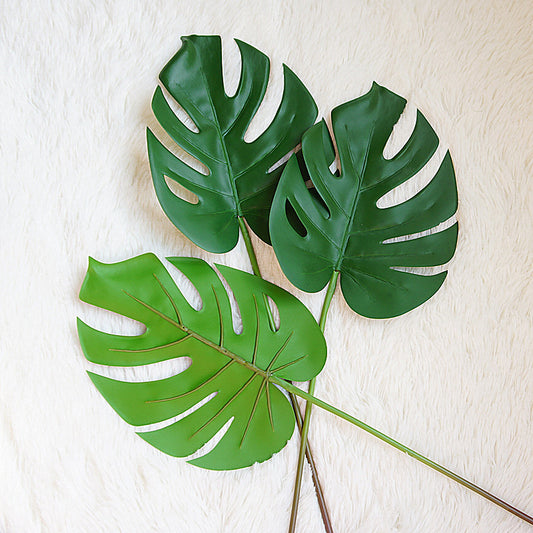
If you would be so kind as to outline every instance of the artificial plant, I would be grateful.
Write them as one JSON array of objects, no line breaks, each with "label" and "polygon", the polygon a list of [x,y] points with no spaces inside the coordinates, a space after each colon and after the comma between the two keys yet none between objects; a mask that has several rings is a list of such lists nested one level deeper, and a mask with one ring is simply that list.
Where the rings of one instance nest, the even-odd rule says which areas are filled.
[{"label": "artificial plant", "polygon": [[[191,36],[182,38],[182,47],[160,73],[161,83],[172,97],[188,114],[198,129],[197,133],[188,128],[176,117],[160,88],[156,90],[152,102],[153,111],[160,124],[180,147],[207,167],[207,175],[193,169],[175,156],[148,129],[148,151],[156,193],[163,209],[172,222],[198,246],[210,252],[219,253],[231,251],[236,245],[245,220],[255,233],[265,242],[269,242],[268,217],[273,196],[283,168],[270,169],[299,143],[302,135],[316,121],[317,109],[313,99],[303,84],[289,68],[284,65],[284,89],[280,105],[272,122],[260,136],[252,142],[245,142],[244,137],[247,129],[263,100],[269,77],[269,59],[250,45],[237,40],[242,62],[241,77],[235,94],[230,97],[224,92],[221,53],[221,42],[219,36]],[[199,197],[195,205],[175,196],[165,181],[165,175]]]},{"label": "artificial plant", "polygon": [[[425,234],[452,217],[457,210],[457,195],[454,171],[449,152],[445,156],[435,176],[422,190],[402,203],[385,208],[378,207],[378,200],[411,178],[425,166],[437,149],[439,139],[424,116],[418,111],[414,130],[402,149],[391,159],[384,158],[384,148],[406,105],[406,100],[375,83],[367,94],[336,107],[331,114],[332,126],[338,152],[339,168],[331,170],[336,158],[333,143],[324,120],[313,126],[303,136],[301,154],[292,156],[284,170],[272,204],[270,230],[274,250],[284,273],[295,286],[307,292],[316,292],[328,285],[319,324],[324,331],[326,315],[339,278],[342,293],[349,306],[358,313],[368,318],[390,318],[406,313],[429,299],[441,286],[446,276],[446,271],[429,276],[398,269],[443,265],[452,258],[457,240],[457,222],[440,232]],[[306,406],[295,486],[290,531],[295,527],[305,448],[312,404]],[[309,392],[314,393],[315,379],[310,381]]]},{"label": "artificial plant", "polygon": [[[206,175],[186,164],[161,143],[151,130],[147,129],[147,145],[154,186],[161,206],[173,224],[203,250],[218,253],[230,251],[236,246],[240,232],[243,238],[253,272],[261,277],[248,226],[266,243],[270,243],[268,220],[273,197],[284,166],[280,161],[300,143],[302,135],[314,122],[317,116],[317,107],[311,95],[299,79],[287,66],[283,65],[284,87],[280,104],[272,122],[254,142],[245,142],[245,133],[264,98],[269,78],[269,58],[245,42],[236,40],[241,58],[241,75],[235,94],[229,97],[224,90],[220,36],[194,36],[182,37],[182,46],[161,72],[159,76],[162,85],[174,101],[188,114],[197,131],[191,130],[176,116],[160,87],[156,89],[152,101],[152,108],[159,123],[180,148],[206,166]],[[311,450],[307,446],[305,452],[310,467],[322,517],[326,531],[333,531]],[[192,203],[175,195],[167,183],[167,179],[174,181],[196,196],[198,202]],[[299,428],[303,427],[303,419],[294,395],[289,394]],[[269,320],[273,324],[273,316],[267,306]]]},{"label": "artificial plant", "polygon": [[[227,424],[226,432],[213,450],[191,462],[212,469],[236,469],[266,459],[283,447],[293,431],[295,418],[280,388],[307,401],[299,465],[300,472],[312,403],[361,428],[533,524],[532,518],[482,489],[359,420],[293,385],[290,380],[314,379],[325,362],[325,343],[321,332],[339,275],[343,293],[350,306],[362,315],[378,317],[398,315],[422,303],[438,289],[446,274],[423,278],[400,268],[440,264],[448,260],[455,248],[456,226],[430,236],[419,235],[455,213],[455,179],[448,155],[431,183],[407,203],[377,211],[376,200],[411,176],[426,163],[436,147],[436,136],[421,114],[412,137],[398,155],[386,161],[381,152],[406,102],[382,87],[374,86],[369,94],[337,108],[331,118],[339,152],[340,172],[328,172],[334,154],[325,123],[312,126],[303,138],[303,151],[284,168],[275,164],[298,143],[302,134],[316,119],[316,107],[308,92],[289,70],[285,69],[285,93],[274,121],[254,143],[245,143],[244,134],[263,97],[268,75],[268,59],[250,46],[239,42],[243,66],[239,86],[233,98],[224,94],[219,37],[185,37],[183,46],[160,75],[163,85],[187,112],[199,131],[188,130],[173,112],[159,88],[152,104],[157,117],[177,144],[208,167],[208,175],[193,170],[148,133],[150,162],[158,199],[172,222],[196,243],[212,252],[232,250],[242,232],[255,276],[226,267],[218,268],[234,293],[244,322],[240,336],[233,331],[228,295],[217,273],[201,259],[173,258],[169,260],[195,284],[203,301],[202,310],[194,310],[186,301],[161,262],[152,253],[108,266],[92,260],[80,294],[83,300],[138,320],[148,327],[142,335],[131,337],[101,333],[79,321],[80,341],[87,359],[107,365],[132,366],[187,356],[193,361],[188,369],[172,378],[144,383],[127,383],[92,374],[90,378],[122,417],[136,425],[178,418],[166,427],[142,433],[143,438],[164,452],[183,457],[197,450]],[[318,326],[295,296],[261,279],[246,222],[268,243],[268,225],[280,263],[292,282],[314,292],[329,284]],[[195,205],[175,196],[166,183],[166,177],[176,181],[199,197]],[[303,277],[291,265],[289,240],[298,250]],[[272,299],[280,313],[279,329],[274,323],[267,298]]]},{"label": "artificial plant", "polygon": [[[156,363],[173,358],[189,357],[192,363],[185,371],[166,379],[139,383],[123,382],[90,373],[91,380],[114,409],[131,425],[140,426],[164,421],[189,410],[209,397],[209,401],[185,417],[163,428],[138,433],[143,439],[167,454],[180,457],[192,454],[212,438],[229,420],[233,420],[223,437],[210,452],[189,462],[201,467],[218,470],[237,469],[265,460],[284,447],[293,432],[295,420],[289,401],[272,382],[274,377],[302,381],[315,376],[323,367],[326,355],[325,340],[311,314],[301,302],[284,290],[253,275],[221,265],[217,267],[233,292],[242,317],[242,333],[235,334],[228,295],[220,279],[210,266],[200,259],[169,258],[170,263],[193,281],[203,303],[200,310],[194,309],[179,291],[168,272],[154,254],[147,254],[110,265],[91,260],[80,294],[82,300],[121,314],[145,324],[147,332],[134,338],[100,332],[79,321],[78,332],[85,356],[93,363],[115,366],[136,366]],[[279,311],[280,321],[278,329],[270,327],[264,294],[273,299]]]}]

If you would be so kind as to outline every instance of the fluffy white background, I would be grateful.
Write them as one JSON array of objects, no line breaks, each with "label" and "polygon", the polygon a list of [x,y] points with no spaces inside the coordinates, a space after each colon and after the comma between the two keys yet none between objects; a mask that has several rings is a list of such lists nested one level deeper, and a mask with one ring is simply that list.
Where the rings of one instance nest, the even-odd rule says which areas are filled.
[{"label": "fluffy white background", "polygon": [[[337,296],[328,320],[329,359],[317,386],[316,395],[358,416],[533,515],[533,479],[532,262],[533,20],[530,2],[422,0],[414,1],[214,1],[72,2],[62,1],[1,2],[1,198],[2,304],[0,315],[0,530],[4,532],[283,532],[287,528],[297,450],[297,438],[270,461],[238,472],[209,472],[162,454],[141,440],[110,408],[89,381],[75,329],[76,315],[102,328],[109,317],[77,301],[89,254],[103,261],[117,261],[149,250],[161,255],[191,255],[242,267],[248,264],[242,243],[231,253],[217,257],[202,253],[175,230],[158,206],[151,183],[145,145],[145,126],[157,127],[149,106],[159,71],[178,48],[181,34],[222,34],[228,82],[237,80],[238,60],[232,37],[244,39],[272,58],[272,83],[255,127],[259,132],[273,115],[281,93],[281,62],[289,64],[312,92],[324,117],[338,104],[365,93],[373,79],[404,96],[425,114],[453,156],[458,181],[460,234],[457,252],[442,290],[421,308],[395,320],[373,321],[355,316]],[[335,417],[314,409],[311,439],[336,532],[526,532],[531,528],[504,511]],[[322,296],[297,293],[282,276],[271,249],[256,242],[265,276],[298,294],[317,315]],[[322,527],[310,480],[306,474],[298,524],[300,533],[320,533]],[[114,318],[110,330],[131,327]]]}]

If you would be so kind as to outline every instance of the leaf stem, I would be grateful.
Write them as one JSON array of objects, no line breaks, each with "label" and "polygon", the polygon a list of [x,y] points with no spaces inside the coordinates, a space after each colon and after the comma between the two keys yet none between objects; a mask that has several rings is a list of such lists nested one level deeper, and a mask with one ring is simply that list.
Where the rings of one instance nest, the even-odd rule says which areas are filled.
[{"label": "leaf stem", "polygon": [[252,268],[253,274],[261,278],[262,278],[259,267],[256,255],[253,246],[249,232],[243,217],[241,216],[237,216],[240,229],[246,248],[247,252]]},{"label": "leaf stem", "polygon": [[[312,403],[307,400],[304,418],[301,434],[301,438],[297,468],[293,495],[293,499],[288,533],[295,533],[298,508],[303,472],[303,462],[306,449],[308,445],[307,441],[311,415]],[[322,332],[324,332],[325,325],[328,311],[336,288],[339,272],[334,270],[330,279],[322,307],[319,322],[319,326]],[[313,396],[316,382],[316,377],[309,382],[309,394]]]},{"label": "leaf stem", "polygon": [[[375,429],[367,424],[294,386],[291,382],[275,376],[270,369],[266,370],[259,368],[237,354],[220,345],[215,343],[167,315],[123,289],[124,294],[128,296],[186,334],[186,336],[194,338],[222,354],[237,362],[254,373],[261,376],[266,380],[283,388],[289,393],[293,393],[303,399],[326,410],[359,427],[387,443],[473,491],[525,521],[533,525],[533,518],[525,513],[515,508],[472,483],[423,456]],[[173,302],[171,295],[162,287],[169,299]],[[268,397],[269,386],[266,389]],[[156,277],[161,285],[162,282]]]},{"label": "leaf stem", "polygon": [[[312,480],[315,487],[315,491],[325,530],[326,533],[334,533],[320,480],[318,476],[318,473],[309,442],[307,444],[305,451],[305,456],[311,470]],[[302,432],[303,424],[303,419],[297,400],[296,395],[291,392],[288,392],[291,403],[296,416],[296,420],[300,434]]]},{"label": "leaf stem", "polygon": [[[305,456],[310,467],[318,503],[326,533],[333,533],[332,525],[327,508],[322,488],[312,453],[306,437],[306,444],[301,460],[303,464],[303,455]],[[243,216],[237,216],[240,229],[254,275],[263,279],[259,267],[257,259],[246,223]],[[302,432],[305,423],[305,419],[302,423],[302,417],[298,403],[294,394],[289,391],[289,396],[299,430]],[[265,304],[267,311],[270,327],[275,330],[275,322],[268,301],[265,296]],[[299,459],[298,468],[302,469]]]},{"label": "leaf stem", "polygon": [[533,518],[471,482],[465,479],[419,453],[411,449],[365,423],[354,417],[300,389],[288,381],[272,375],[270,381],[280,386],[288,392],[291,392],[303,399],[351,423],[410,456],[451,479],[506,510],[514,515],[530,524],[533,524]]}]

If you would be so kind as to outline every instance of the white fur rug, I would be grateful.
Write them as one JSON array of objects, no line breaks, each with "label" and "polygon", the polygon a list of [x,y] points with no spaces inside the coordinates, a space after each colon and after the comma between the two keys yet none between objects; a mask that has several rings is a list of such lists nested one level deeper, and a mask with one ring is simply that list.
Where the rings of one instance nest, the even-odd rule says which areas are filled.
[{"label": "white fur rug", "polygon": [[[221,258],[201,252],[176,231],[159,208],[151,183],[145,143],[145,126],[157,128],[149,106],[159,71],[178,48],[181,34],[222,34],[228,84],[235,84],[239,73],[234,36],[255,46],[272,57],[272,83],[254,128],[261,132],[273,115],[281,94],[281,63],[286,61],[308,86],[325,117],[338,104],[363,94],[375,80],[405,97],[425,114],[454,159],[460,199],[458,248],[444,286],[430,302],[405,316],[387,321],[372,321],[355,316],[337,296],[328,319],[329,358],[315,393],[533,515],[532,217],[533,125],[533,11],[529,2],[467,1],[231,1],[38,1],[1,2],[1,162],[0,207],[2,260],[0,408],[0,532],[42,532],[285,532],[288,524],[298,438],[267,463],[237,472],[209,472],[162,454],[137,437],[100,396],[88,378],[75,327],[75,316],[112,331],[134,331],[132,325],[78,302],[77,296],[89,255],[109,263],[151,250],[161,256],[191,255],[248,268],[243,245]],[[310,437],[336,532],[531,532],[531,528],[513,516],[341,420],[315,408]],[[264,276],[298,294],[317,316],[323,295],[300,294],[284,280],[271,249],[256,242]],[[306,471],[297,531],[315,533],[323,531],[309,476]]]}]

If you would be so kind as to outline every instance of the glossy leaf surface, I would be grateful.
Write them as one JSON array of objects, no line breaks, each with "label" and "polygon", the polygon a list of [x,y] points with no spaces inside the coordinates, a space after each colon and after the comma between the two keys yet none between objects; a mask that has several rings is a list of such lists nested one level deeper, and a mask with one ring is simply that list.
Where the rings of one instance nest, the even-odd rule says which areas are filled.
[{"label": "glossy leaf surface", "polygon": [[[325,363],[326,349],[324,338],[311,314],[293,295],[255,276],[224,266],[217,267],[233,291],[242,317],[243,329],[241,335],[234,332],[229,298],[221,280],[210,266],[200,259],[169,258],[170,262],[192,281],[202,300],[202,309],[196,310],[188,303],[159,259],[151,253],[117,263],[104,264],[91,259],[79,299],[143,323],[147,332],[137,336],[113,335],[96,330],[78,320],[78,333],[85,356],[91,362],[103,365],[129,367],[152,364],[175,358],[188,357],[193,362],[185,371],[164,379],[144,382],[125,382],[89,373],[96,387],[122,418],[136,427],[170,420],[164,428],[138,433],[142,438],[167,454],[184,457],[198,450],[231,420],[229,428],[213,450],[189,462],[205,468],[220,470],[241,468],[267,459],[284,447],[294,429],[294,414],[288,399],[270,380],[271,376],[304,382],[319,373]],[[277,331],[272,330],[268,320],[265,295],[271,297],[279,309],[280,325]],[[198,408],[198,403],[211,396],[207,403]],[[175,422],[170,419],[184,413],[183,417]]]},{"label": "glossy leaf surface", "polygon": [[[442,231],[423,236],[419,234],[453,217],[457,207],[457,196],[455,176],[450,156],[447,152],[438,171],[429,184],[412,197],[400,204],[381,209],[376,204],[385,194],[407,181],[425,166],[438,147],[438,138],[424,116],[418,111],[414,131],[404,147],[391,160],[384,157],[383,150],[405,106],[406,100],[375,83],[368,93],[332,110],[332,124],[340,162],[340,170],[332,174],[329,168],[336,156],[326,125],[323,121],[308,130],[302,140],[302,157],[292,156],[284,171],[273,202],[270,225],[273,246],[283,271],[295,286],[309,292],[319,291],[327,284],[334,270],[339,271],[342,293],[353,310],[366,317],[387,318],[402,314],[423,303],[437,291],[445,279],[446,272],[428,276],[396,269],[404,267],[424,267],[442,265],[453,257],[457,238],[457,223]],[[407,237],[399,242],[388,242],[399,237]],[[312,183],[312,188],[306,185],[308,178]]]},{"label": "glossy leaf surface", "polygon": [[[242,67],[240,80],[236,93],[230,97],[224,91],[220,36],[194,36],[182,37],[182,47],[160,73],[160,81],[171,96],[187,112],[199,131],[194,133],[181,122],[172,110],[161,89],[157,88],[152,101],[153,110],[160,124],[180,147],[207,167],[208,175],[198,172],[173,154],[148,130],[148,151],[156,193],[163,209],[174,225],[196,244],[207,251],[221,253],[233,249],[237,242],[239,233],[238,216],[244,217],[252,229],[260,238],[269,243],[268,220],[272,198],[284,165],[268,171],[299,143],[302,135],[314,122],[317,115],[316,105],[306,88],[291,70],[284,66],[284,90],[281,103],[272,122],[254,142],[244,142],[245,134],[264,97],[269,77],[269,60],[265,55],[246,43],[236,40],[241,56]],[[165,175],[199,197],[195,205],[176,196],[165,181]]]}]

